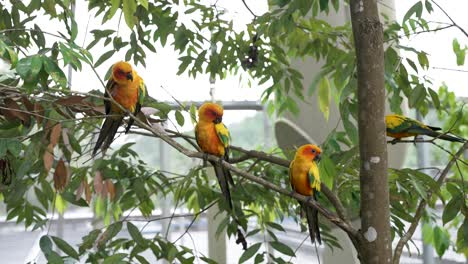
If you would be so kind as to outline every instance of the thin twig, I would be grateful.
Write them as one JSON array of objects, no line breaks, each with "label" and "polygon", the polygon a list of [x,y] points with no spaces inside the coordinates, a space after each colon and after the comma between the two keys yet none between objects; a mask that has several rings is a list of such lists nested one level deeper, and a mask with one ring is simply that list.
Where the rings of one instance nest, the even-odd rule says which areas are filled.
[{"label": "thin twig", "polygon": [[436,2],[433,0],[430,1],[435,4],[446,16],[453,24],[456,27],[467,37],[468,37],[468,33],[452,19],[448,13]]},{"label": "thin twig", "polygon": [[257,18],[258,17],[250,8],[246,3],[245,0],[240,0],[242,1],[244,5],[247,9],[252,15],[253,16],[255,17],[253,18]]},{"label": "thin twig", "polygon": [[[405,235],[402,236],[398,242],[397,246],[395,248],[393,256],[393,264],[397,264],[400,262],[400,258],[404,247],[407,243],[412,237],[418,225],[421,218],[427,202],[426,201],[431,199],[432,193],[433,192],[429,192],[426,199],[422,199],[419,204],[414,215],[413,220],[410,225]],[[441,173],[436,183],[440,186],[443,184],[448,173],[453,165],[457,160],[464,152],[468,147],[468,142],[466,142],[457,152],[452,158]]]}]

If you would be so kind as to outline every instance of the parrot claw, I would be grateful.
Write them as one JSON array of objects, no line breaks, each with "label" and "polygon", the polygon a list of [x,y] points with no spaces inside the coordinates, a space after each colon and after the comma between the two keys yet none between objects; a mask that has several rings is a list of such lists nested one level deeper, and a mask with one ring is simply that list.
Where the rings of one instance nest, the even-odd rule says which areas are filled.
[{"label": "parrot claw", "polygon": [[313,200],[313,196],[308,196],[307,200],[305,201],[308,203],[309,203]]},{"label": "parrot claw", "polygon": [[389,142],[393,145],[394,145],[399,142],[399,139],[397,138],[395,138]]},{"label": "parrot claw", "polygon": [[293,196],[296,192],[293,190],[290,192],[290,196]]}]

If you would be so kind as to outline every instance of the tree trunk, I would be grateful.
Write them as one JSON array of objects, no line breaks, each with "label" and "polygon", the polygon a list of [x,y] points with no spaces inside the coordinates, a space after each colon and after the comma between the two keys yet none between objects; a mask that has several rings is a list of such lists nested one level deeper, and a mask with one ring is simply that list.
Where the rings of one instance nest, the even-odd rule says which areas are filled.
[{"label": "tree trunk", "polygon": [[361,162],[360,171],[361,205],[361,232],[363,236],[359,250],[362,263],[391,263],[391,240],[389,216],[389,194],[387,172],[387,152],[384,117],[385,113],[384,59],[383,42],[383,32],[382,25],[379,20],[377,1],[373,0],[352,0],[350,4],[352,25],[357,59],[358,87],[358,102],[359,106],[358,119],[360,155]]}]

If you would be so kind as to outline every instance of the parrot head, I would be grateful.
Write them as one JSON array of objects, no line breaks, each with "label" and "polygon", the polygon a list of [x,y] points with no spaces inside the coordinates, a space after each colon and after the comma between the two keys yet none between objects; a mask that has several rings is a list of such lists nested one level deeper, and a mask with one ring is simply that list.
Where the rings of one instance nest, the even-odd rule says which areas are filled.
[{"label": "parrot head", "polygon": [[299,157],[314,161],[320,161],[321,157],[321,149],[317,146],[313,144],[307,144],[302,146],[297,150],[296,155],[296,157],[300,156]]},{"label": "parrot head", "polygon": [[214,103],[205,103],[199,108],[198,112],[199,120],[201,120],[215,123],[216,124],[221,123],[222,121],[223,114],[223,110],[222,106],[219,105]]},{"label": "parrot head", "polygon": [[134,75],[132,67],[130,63],[122,61],[118,61],[120,62],[115,63],[112,68],[112,74],[113,80],[119,84],[126,84],[132,82],[133,82]]}]

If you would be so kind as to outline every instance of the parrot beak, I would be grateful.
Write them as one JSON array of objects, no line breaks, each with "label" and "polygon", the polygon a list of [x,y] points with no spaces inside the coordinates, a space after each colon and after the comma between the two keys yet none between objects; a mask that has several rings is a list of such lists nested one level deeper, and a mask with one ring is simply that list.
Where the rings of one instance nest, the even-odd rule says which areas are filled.
[{"label": "parrot beak", "polygon": [[316,155],[314,159],[314,161],[320,162],[319,161],[321,160],[321,156],[320,155]]},{"label": "parrot beak", "polygon": [[216,124],[218,124],[222,122],[222,117],[218,116],[218,118],[217,116],[213,122]]},{"label": "parrot beak", "polygon": [[129,72],[126,76],[127,80],[133,81],[133,76],[131,72]]}]

